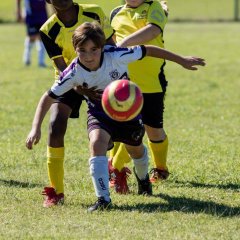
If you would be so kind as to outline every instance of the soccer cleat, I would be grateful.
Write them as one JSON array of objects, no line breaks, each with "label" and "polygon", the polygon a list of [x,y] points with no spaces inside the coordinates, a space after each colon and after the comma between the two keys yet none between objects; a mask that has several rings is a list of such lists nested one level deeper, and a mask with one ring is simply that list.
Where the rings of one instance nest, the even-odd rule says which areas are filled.
[{"label": "soccer cleat", "polygon": [[155,183],[159,181],[160,180],[165,180],[169,177],[169,173],[168,170],[163,170],[156,168],[154,168],[150,170],[150,182]]},{"label": "soccer cleat", "polygon": [[24,60],[24,65],[26,66],[30,66],[31,64],[30,60],[26,60],[25,62]]},{"label": "soccer cleat", "polygon": [[129,188],[127,184],[127,180],[131,172],[129,168],[125,167],[120,171],[112,166],[112,162],[110,160],[108,164],[109,168],[109,174],[110,178],[109,179],[109,183],[110,187],[114,187],[116,193],[123,194],[128,194],[129,192]]},{"label": "soccer cleat", "polygon": [[111,205],[111,200],[109,201],[107,201],[103,198],[105,197],[99,197],[97,201],[90,207],[88,208],[88,212],[92,212],[98,210],[104,210],[110,207]]},{"label": "soccer cleat", "polygon": [[138,194],[141,195],[148,195],[148,196],[152,195],[152,185],[149,179],[149,175],[147,174],[145,179],[141,180],[138,177],[136,173],[135,168],[133,168],[134,173],[136,177],[138,184]]},{"label": "soccer cleat", "polygon": [[46,196],[45,197],[43,204],[43,207],[47,207],[45,208],[51,207],[55,205],[59,205],[64,203],[64,195],[63,193],[57,194],[54,188],[50,187],[45,187],[43,191],[42,190],[42,195]]}]

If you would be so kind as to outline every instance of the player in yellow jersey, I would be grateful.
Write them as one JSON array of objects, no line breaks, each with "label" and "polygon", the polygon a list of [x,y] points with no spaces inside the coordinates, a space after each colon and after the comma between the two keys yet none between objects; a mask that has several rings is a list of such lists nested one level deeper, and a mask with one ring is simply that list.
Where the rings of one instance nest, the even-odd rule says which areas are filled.
[{"label": "player in yellow jersey", "polygon": [[[47,3],[51,4],[55,10],[55,12],[43,25],[40,30],[41,38],[49,56],[53,62],[55,70],[55,79],[57,79],[60,71],[61,73],[71,62],[76,57],[76,53],[72,44],[72,36],[75,29],[81,24],[85,22],[91,22],[95,21],[99,22],[105,34],[108,44],[114,43],[111,37],[113,32],[109,22],[101,8],[99,6],[91,4],[79,4],[75,3],[71,0],[46,0]],[[64,176],[64,169],[63,165],[64,159],[64,137],[67,127],[68,117],[75,118],[79,117],[79,109],[84,98],[73,90],[70,90],[62,96],[56,99],[55,103],[51,106],[51,115],[50,119],[47,152],[47,161],[48,173],[51,186],[44,188],[43,193],[45,196],[43,206],[48,207],[62,203],[64,199],[64,184],[63,180]],[[84,95],[88,95],[91,94],[91,90],[88,94],[85,89]]]},{"label": "player in yellow jersey", "polygon": [[[167,164],[168,139],[163,127],[164,100],[166,91],[167,83],[164,73],[165,60],[148,57],[143,60],[129,64],[130,79],[138,84],[143,93],[144,99],[144,103],[142,111],[143,120],[148,138],[148,144],[153,162],[154,166],[150,172],[150,182],[156,182],[161,179],[167,179],[169,175]],[[138,44],[149,44],[164,48],[163,32],[167,19],[167,7],[165,2],[142,0],[125,0],[125,5],[116,8],[112,10],[110,18],[111,25],[115,32],[115,37],[118,47],[132,46]],[[115,187],[116,192],[126,194],[129,190],[127,183],[127,176],[131,173],[129,169],[124,166],[130,159],[122,143],[117,150],[115,149],[110,153],[109,170],[111,175],[110,184]]]}]

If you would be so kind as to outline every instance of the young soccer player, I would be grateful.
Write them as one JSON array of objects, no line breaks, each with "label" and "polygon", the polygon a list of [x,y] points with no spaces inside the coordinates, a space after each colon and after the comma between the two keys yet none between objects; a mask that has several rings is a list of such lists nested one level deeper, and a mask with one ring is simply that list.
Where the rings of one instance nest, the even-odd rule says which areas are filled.
[{"label": "young soccer player", "polygon": [[17,0],[17,21],[20,22],[24,21],[26,25],[27,31],[27,35],[25,39],[24,46],[23,61],[26,66],[30,65],[31,63],[31,52],[34,45],[36,42],[36,45],[38,53],[38,63],[39,67],[45,67],[45,49],[40,37],[39,30],[42,25],[47,19],[48,18],[47,13],[46,3],[45,0],[24,0],[24,16],[22,15],[21,0]]},{"label": "young soccer player", "polygon": [[[155,182],[161,179],[167,179],[169,175],[167,164],[168,138],[163,127],[164,100],[167,86],[167,82],[164,73],[165,60],[151,57],[147,57],[143,61],[139,61],[129,64],[129,69],[130,79],[138,85],[143,93],[144,101],[142,112],[143,121],[148,139],[148,146],[150,150],[154,166],[151,172],[150,178],[151,182]],[[167,7],[165,2],[142,0],[125,0],[125,5],[117,7],[112,11],[110,16],[111,24],[115,32],[116,41],[118,46],[123,47],[141,44],[149,44],[163,48],[164,47],[163,32],[167,19]],[[116,192],[124,194],[128,193],[129,189],[127,183],[127,178],[131,171],[123,165],[129,161],[129,157],[122,143],[117,150],[115,149],[110,155],[109,169],[111,175],[110,184],[115,187]]]},{"label": "young soccer player", "polygon": [[[195,65],[204,65],[204,59],[193,57],[183,57],[154,46],[137,46],[130,48],[104,47],[105,43],[105,36],[99,24],[86,22],[78,27],[73,34],[73,46],[78,56],[62,74],[59,80],[55,82],[51,89],[42,96],[36,110],[31,130],[26,140],[26,147],[31,150],[34,144],[38,144],[41,134],[41,124],[47,112],[55,99],[76,86],[85,86],[85,88],[92,88],[96,87],[97,92],[103,91],[109,83],[115,80],[128,77],[128,63],[142,59],[146,56],[168,59],[177,63],[190,70],[196,70]],[[142,142],[142,138],[144,134],[144,128],[141,120],[140,115],[131,121],[123,122],[118,122],[109,118],[103,110],[101,104],[101,99],[94,99],[88,98],[88,130],[90,154],[89,162],[90,166],[90,171],[96,195],[98,198],[97,202],[88,209],[91,212],[100,209],[104,209],[108,207],[111,202],[108,184],[109,177],[108,170],[108,160],[106,154],[108,149],[112,147],[112,141],[123,142],[134,163],[134,170],[138,183],[138,194],[152,194],[152,189],[148,174],[148,156],[147,151]]]},{"label": "young soccer player", "polygon": [[[108,43],[114,44],[111,38],[113,31],[108,20],[100,7],[96,5],[88,4],[79,4],[75,3],[71,0],[46,0],[47,3],[51,4],[55,11],[55,12],[44,24],[41,28],[40,31],[41,38],[49,56],[53,62],[55,70],[55,79],[58,79],[60,73],[70,64],[73,59],[77,56],[72,44],[72,36],[75,29],[81,24],[87,21],[89,22],[98,21],[103,29]],[[71,89],[62,96],[56,99],[51,108],[47,152],[47,162],[48,174],[50,182],[50,187],[45,187],[42,194],[46,196],[43,205],[45,207],[49,207],[63,201],[64,197],[64,154],[65,150],[64,145],[64,137],[67,127],[68,118],[79,118],[79,109],[81,105],[83,97]],[[92,94],[91,89],[83,89],[87,95]]]}]

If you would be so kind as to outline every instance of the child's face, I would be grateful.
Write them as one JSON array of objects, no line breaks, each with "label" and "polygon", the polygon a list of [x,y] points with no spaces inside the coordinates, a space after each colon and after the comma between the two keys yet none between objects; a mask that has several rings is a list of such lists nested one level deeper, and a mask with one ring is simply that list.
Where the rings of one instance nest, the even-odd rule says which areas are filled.
[{"label": "child's face", "polygon": [[141,5],[145,0],[125,0],[126,3],[128,7],[134,7],[135,8]]},{"label": "child's face", "polygon": [[86,67],[92,71],[96,71],[100,66],[101,57],[102,49],[96,46],[92,40],[88,40],[85,44],[76,48],[76,52],[78,56],[80,62]]}]

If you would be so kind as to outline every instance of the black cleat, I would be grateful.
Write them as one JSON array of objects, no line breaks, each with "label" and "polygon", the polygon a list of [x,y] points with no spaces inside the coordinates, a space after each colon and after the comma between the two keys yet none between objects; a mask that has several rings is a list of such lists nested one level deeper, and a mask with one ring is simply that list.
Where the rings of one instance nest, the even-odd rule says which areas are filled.
[{"label": "black cleat", "polygon": [[98,210],[104,210],[110,207],[111,205],[111,200],[109,201],[107,201],[103,198],[105,197],[99,197],[97,201],[92,206],[88,208],[88,212],[92,212]]},{"label": "black cleat", "polygon": [[148,196],[152,195],[152,185],[149,179],[149,175],[147,174],[145,179],[141,180],[138,177],[136,173],[135,168],[133,168],[134,173],[136,177],[138,184],[138,194],[141,195],[148,195]]}]

